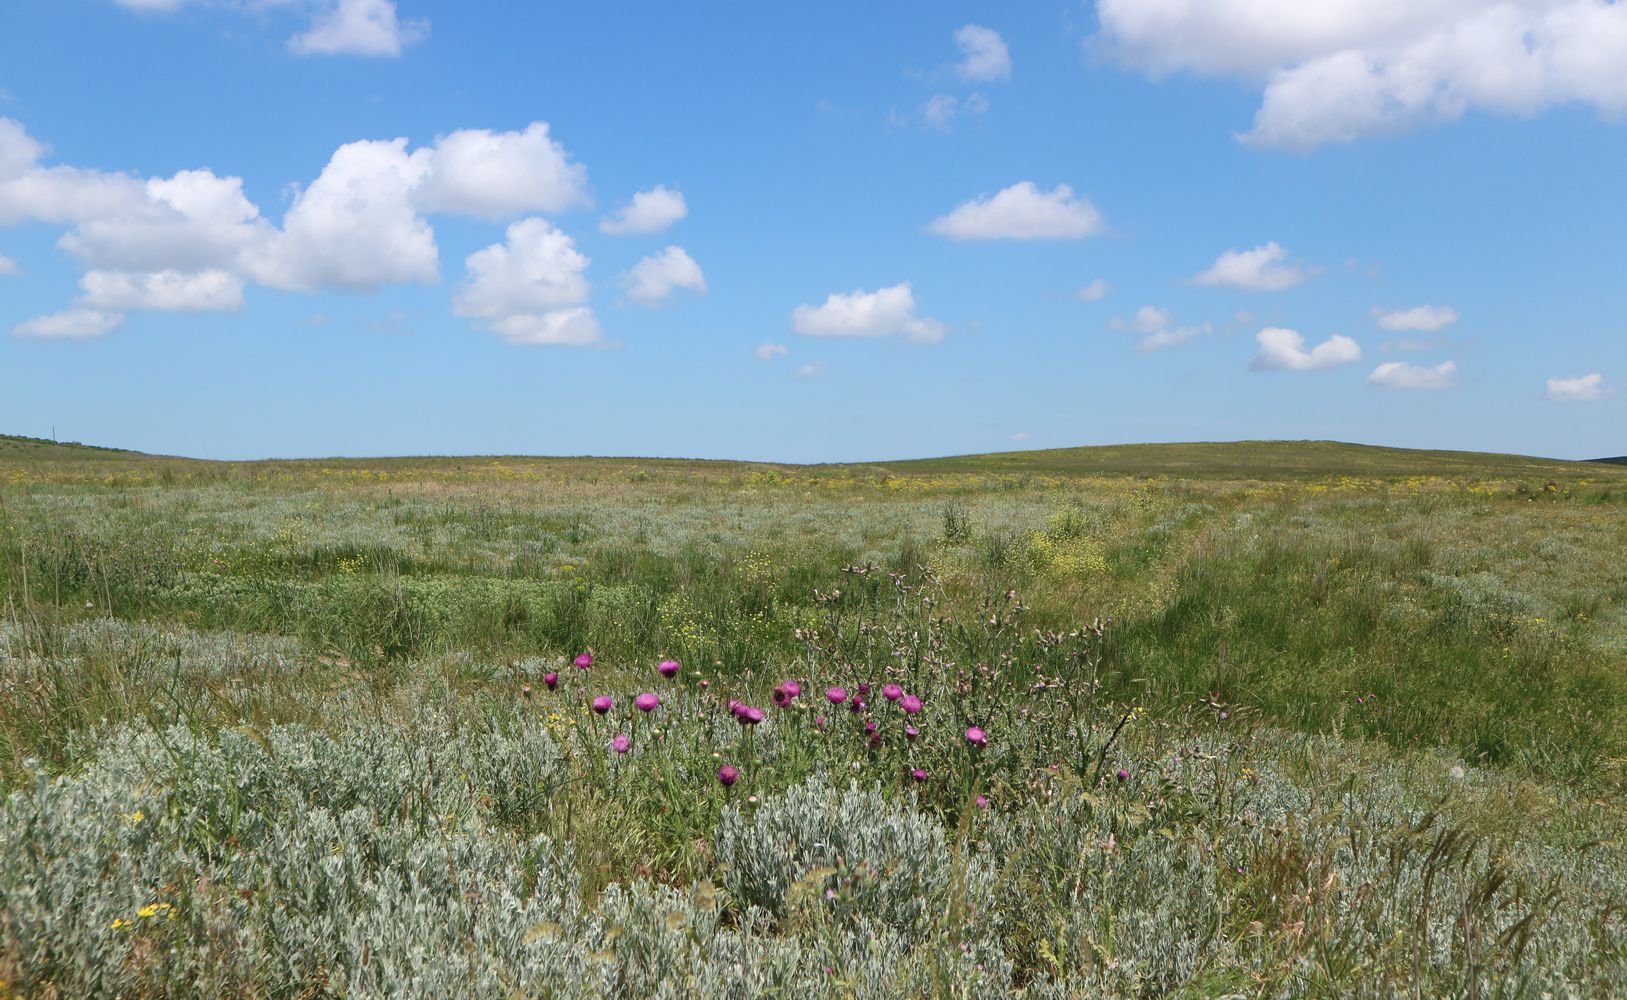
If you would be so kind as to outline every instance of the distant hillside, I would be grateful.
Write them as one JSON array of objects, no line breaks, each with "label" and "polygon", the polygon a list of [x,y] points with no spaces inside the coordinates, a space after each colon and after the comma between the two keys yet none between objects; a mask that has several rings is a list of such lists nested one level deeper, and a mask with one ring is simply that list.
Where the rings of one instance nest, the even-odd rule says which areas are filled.
[{"label": "distant hillside", "polygon": [[1537,477],[1576,478],[1601,473],[1596,464],[1490,453],[1406,449],[1325,441],[1248,441],[1236,442],[1121,445],[997,453],[886,463],[886,467],[903,472],[1025,472],[1055,475],[1149,476],[1275,480],[1347,476],[1365,477],[1436,476],[1479,478],[1490,477]]},{"label": "distant hillside", "polygon": [[1595,459],[1589,461],[1596,463],[1619,465],[1627,465],[1627,456]]},{"label": "distant hillside", "polygon": [[153,457],[139,452],[72,442],[58,442],[53,440],[16,435],[0,434],[0,460],[11,459],[89,458],[109,459]]},{"label": "distant hillside", "polygon": [[227,462],[182,458],[0,434],[0,465],[28,467],[53,478],[99,476],[257,477],[339,473],[400,479],[491,474],[497,468],[547,475],[616,475],[656,473],[708,479],[768,470],[817,476],[930,477],[957,475],[1035,475],[1061,477],[1151,477],[1201,480],[1270,481],[1336,478],[1396,478],[1427,476],[1466,479],[1627,479],[1627,458],[1579,462],[1487,453],[1417,450],[1323,441],[1261,441],[1119,445],[1008,452],[882,462],[800,465],[715,460],[521,456],[443,456],[291,459]]}]

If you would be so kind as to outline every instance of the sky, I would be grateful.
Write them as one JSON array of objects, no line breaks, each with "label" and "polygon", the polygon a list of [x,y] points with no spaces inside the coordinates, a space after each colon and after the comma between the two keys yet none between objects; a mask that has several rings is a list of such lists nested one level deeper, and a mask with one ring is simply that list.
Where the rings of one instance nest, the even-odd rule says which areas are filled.
[{"label": "sky", "polygon": [[1627,0],[1106,0],[1021,3],[449,3],[430,0],[6,0],[0,7],[0,431],[207,458],[415,454],[641,455],[809,462],[867,460],[1142,441],[1317,439],[1584,458],[1627,452]]}]

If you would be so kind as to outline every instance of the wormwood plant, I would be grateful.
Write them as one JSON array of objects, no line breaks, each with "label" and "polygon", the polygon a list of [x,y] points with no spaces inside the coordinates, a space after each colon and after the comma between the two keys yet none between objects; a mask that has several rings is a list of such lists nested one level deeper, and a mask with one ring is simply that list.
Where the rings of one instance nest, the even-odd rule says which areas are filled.
[{"label": "wormwood plant", "polygon": [[[1102,694],[1099,626],[1061,634],[1022,627],[1022,599],[998,593],[965,618],[945,611],[933,586],[853,568],[803,636],[804,656],[762,681],[677,664],[615,670],[601,659],[532,660],[484,672],[461,656],[445,662],[443,677],[489,677],[467,691],[446,683],[385,696],[369,685],[326,692],[309,722],[155,726],[141,721],[80,732],[64,755],[82,763],[70,774],[37,763],[0,809],[0,955],[8,988],[23,995],[644,996],[950,996],[1355,995],[1596,996],[1627,988],[1627,858],[1599,836],[1606,819],[1581,800],[1531,800],[1518,779],[1424,755],[1394,761],[1354,744],[1296,737],[1211,698],[1162,718]],[[62,668],[103,641],[208,653],[213,643],[102,626],[56,641]],[[1538,829],[1502,825],[1494,805],[1514,794],[1562,819]],[[199,669],[182,657],[144,659],[151,680]],[[4,669],[40,670],[33,660],[8,656]]]}]

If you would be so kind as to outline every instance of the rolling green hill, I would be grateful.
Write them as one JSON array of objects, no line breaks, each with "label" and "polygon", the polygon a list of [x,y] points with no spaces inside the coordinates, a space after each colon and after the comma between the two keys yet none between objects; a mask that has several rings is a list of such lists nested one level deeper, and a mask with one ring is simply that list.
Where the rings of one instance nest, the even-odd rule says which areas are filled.
[{"label": "rolling green hill", "polygon": [[1117,445],[983,454],[892,463],[899,471],[964,472],[1027,472],[1040,474],[1094,476],[1160,476],[1201,479],[1224,478],[1291,479],[1346,476],[1373,477],[1422,476],[1476,477],[1585,476],[1599,471],[1587,463],[1491,453],[1406,449],[1326,441],[1244,441],[1232,442]]},{"label": "rolling green hill", "polygon": [[31,459],[63,459],[93,457],[116,460],[121,459],[139,459],[152,457],[139,452],[83,444],[78,442],[59,442],[47,439],[0,434],[0,460]]},{"label": "rolling green hill", "polygon": [[444,475],[501,468],[546,473],[641,471],[702,478],[778,470],[795,475],[909,477],[1038,475],[1063,478],[1140,477],[1204,480],[1302,480],[1346,477],[1387,479],[1426,476],[1456,479],[1496,479],[1613,480],[1627,474],[1610,466],[1627,464],[1627,458],[1583,462],[1489,453],[1408,449],[1325,441],[1260,441],[1134,444],[1019,451],[879,462],[802,465],[718,460],[521,456],[442,456],[286,459],[227,462],[184,458],[0,434],[0,465],[37,465],[51,469],[58,477],[71,469],[87,475],[132,473],[147,467],[173,475],[215,478],[245,475],[319,473],[323,470],[371,471],[397,478],[412,478],[415,472]]}]

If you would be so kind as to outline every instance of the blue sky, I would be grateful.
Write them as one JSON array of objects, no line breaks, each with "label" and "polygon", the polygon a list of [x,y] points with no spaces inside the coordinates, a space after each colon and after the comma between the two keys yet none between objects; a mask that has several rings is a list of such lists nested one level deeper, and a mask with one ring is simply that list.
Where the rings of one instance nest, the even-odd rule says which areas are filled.
[{"label": "blue sky", "polygon": [[1312,438],[1579,457],[1626,454],[1627,197],[1627,4],[1597,0],[1324,0],[833,4],[451,4],[409,0],[16,0],[0,9],[0,430],[202,457],[487,453],[655,455],[834,461],[1140,441]]}]

